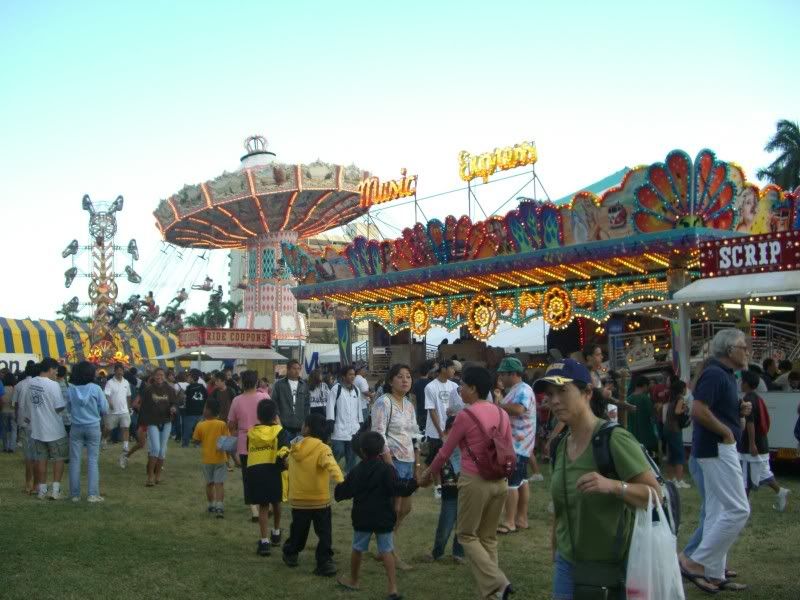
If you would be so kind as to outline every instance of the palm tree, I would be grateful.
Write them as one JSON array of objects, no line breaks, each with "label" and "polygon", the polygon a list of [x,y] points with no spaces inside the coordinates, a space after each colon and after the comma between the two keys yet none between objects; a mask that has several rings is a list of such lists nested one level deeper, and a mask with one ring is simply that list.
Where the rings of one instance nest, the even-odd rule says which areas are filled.
[{"label": "palm tree", "polygon": [[234,326],[235,315],[242,311],[243,305],[242,301],[237,301],[227,300],[229,301],[222,302],[220,307],[225,314],[229,328],[233,328]]},{"label": "palm tree", "polygon": [[206,320],[206,313],[194,313],[184,318],[184,325],[191,327],[204,327],[207,325]]},{"label": "palm tree", "polygon": [[797,123],[785,119],[778,121],[775,135],[765,145],[765,151],[772,153],[776,151],[780,152],[779,156],[767,167],[757,171],[757,178],[766,179],[770,182],[776,184],[785,190],[794,190],[800,183],[800,128]]}]

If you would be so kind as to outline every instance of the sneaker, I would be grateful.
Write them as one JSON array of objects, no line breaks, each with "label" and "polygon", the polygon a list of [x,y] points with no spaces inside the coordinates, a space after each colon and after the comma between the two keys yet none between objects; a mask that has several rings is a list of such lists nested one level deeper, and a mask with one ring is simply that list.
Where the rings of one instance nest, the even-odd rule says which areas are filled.
[{"label": "sneaker", "polygon": [[124,454],[121,454],[118,461],[120,468],[124,469],[127,467],[128,463],[128,457],[126,453],[122,453]]},{"label": "sneaker", "polygon": [[222,507],[216,509],[216,518],[219,519],[223,519],[224,517],[224,508],[220,508]]},{"label": "sneaker", "polygon": [[431,553],[430,553],[423,556],[422,556],[420,560],[425,563],[435,563],[441,560],[442,557],[436,557]]},{"label": "sneaker", "polygon": [[330,560],[326,562],[318,565],[316,569],[313,572],[313,574],[326,577],[331,577],[337,574],[337,568],[334,562]]},{"label": "sneaker", "polygon": [[462,565],[466,563],[465,558],[461,556],[457,556],[453,555],[453,561],[457,564]]},{"label": "sneaker", "polygon": [[81,499],[79,496],[73,496],[71,499],[72,502],[75,503],[79,503]]},{"label": "sneaker", "polygon": [[269,542],[264,542],[259,540],[257,548],[257,554],[260,556],[270,556],[271,553],[270,544]]},{"label": "sneaker", "polygon": [[442,495],[441,488],[441,486],[436,486],[434,489],[434,497],[437,499],[441,499]]},{"label": "sneaker", "polygon": [[52,490],[49,499],[54,500],[59,500],[61,499],[61,495],[60,491]]},{"label": "sneaker", "polygon": [[544,476],[540,473],[536,473],[531,476],[528,480],[528,481],[532,483],[535,482],[540,482],[544,481]]},{"label": "sneaker", "polygon": [[780,512],[784,512],[786,508],[788,499],[788,495],[790,492],[790,490],[786,488],[781,488],[777,494],[777,502],[773,506],[776,510]]},{"label": "sneaker", "polygon": [[691,489],[692,486],[686,482],[682,480],[676,482],[676,486],[681,489]]},{"label": "sneaker", "polygon": [[40,500],[45,500],[47,497],[47,492],[46,490],[44,491],[38,491],[36,494],[37,499]]},{"label": "sneaker", "polygon": [[210,506],[207,508],[207,512],[210,514],[214,514],[216,512],[216,508],[212,506]]},{"label": "sneaker", "polygon": [[87,498],[87,502],[92,503],[99,503],[104,502],[104,498],[102,496],[96,495],[94,496],[90,496]]},{"label": "sneaker", "polygon": [[270,540],[272,545],[276,546],[280,544],[282,535],[280,530],[275,531],[274,529],[271,534],[271,540]]},{"label": "sneaker", "polygon": [[298,566],[298,555],[290,555],[283,552],[282,558],[284,563],[289,567],[294,568]]}]

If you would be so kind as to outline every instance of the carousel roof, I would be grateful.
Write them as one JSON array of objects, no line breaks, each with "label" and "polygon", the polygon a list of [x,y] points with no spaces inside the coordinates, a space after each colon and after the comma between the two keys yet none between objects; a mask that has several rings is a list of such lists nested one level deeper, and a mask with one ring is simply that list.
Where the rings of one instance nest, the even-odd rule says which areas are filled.
[{"label": "carousel roof", "polygon": [[195,185],[187,185],[177,193],[161,201],[154,212],[156,224],[165,240],[178,246],[201,248],[243,248],[249,240],[263,234],[292,231],[303,238],[343,225],[365,213],[367,209],[360,206],[359,183],[370,174],[353,165],[346,167],[317,161],[308,165],[273,163],[269,157],[265,160],[247,160],[275,156],[265,150],[266,141],[261,138],[248,138],[261,140],[262,146],[256,149],[248,145],[248,153],[242,160],[242,168],[234,172],[225,172],[214,179]]}]

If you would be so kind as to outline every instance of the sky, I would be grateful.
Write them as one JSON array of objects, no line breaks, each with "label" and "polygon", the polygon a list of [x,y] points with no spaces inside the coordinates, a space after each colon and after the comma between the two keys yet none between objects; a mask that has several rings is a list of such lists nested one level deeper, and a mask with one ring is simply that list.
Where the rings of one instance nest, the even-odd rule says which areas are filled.
[{"label": "sky", "polygon": [[[398,176],[401,167],[419,176],[418,195],[424,197],[463,187],[456,168],[459,150],[476,153],[535,139],[540,157],[536,170],[549,197],[559,198],[622,168],[662,160],[671,149],[681,148],[693,155],[705,146],[742,165],[750,178],[771,159],[762,149],[780,119],[800,120],[800,78],[795,76],[800,39],[796,32],[800,3],[794,1],[620,2],[360,2],[59,2],[6,0],[0,4],[0,182],[0,254],[5,264],[0,315],[9,318],[50,318],[74,294],[86,300],[85,279],[65,290],[63,273],[72,263],[60,254],[71,239],[87,240],[87,215],[80,207],[84,193],[97,202],[124,196],[117,242],[136,237],[142,258],[134,267],[163,308],[180,288],[210,276],[227,287],[227,255],[223,252],[164,252],[152,213],[159,201],[182,188],[238,167],[245,136],[265,134],[279,161],[353,163],[387,180]],[[517,194],[533,195],[522,176],[477,189],[478,202],[488,215]],[[427,219],[467,212],[467,192],[459,191],[419,203]],[[392,237],[414,222],[413,207],[402,205],[375,213],[383,236]],[[189,311],[204,309],[208,297],[197,292],[189,299]],[[122,281],[121,297],[134,290]],[[117,270],[129,263],[122,254]]]}]

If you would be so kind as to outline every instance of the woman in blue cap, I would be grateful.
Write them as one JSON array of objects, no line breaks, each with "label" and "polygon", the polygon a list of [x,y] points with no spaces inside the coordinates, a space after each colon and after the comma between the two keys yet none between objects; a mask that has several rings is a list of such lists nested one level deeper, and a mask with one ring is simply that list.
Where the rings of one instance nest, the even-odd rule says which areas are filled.
[{"label": "woman in blue cap", "polygon": [[647,506],[651,489],[660,495],[657,481],[638,443],[630,433],[618,426],[610,432],[609,446],[617,477],[611,478],[599,474],[592,446],[592,438],[605,422],[592,412],[590,402],[593,393],[591,375],[585,366],[570,358],[550,365],[544,377],[534,384],[534,390],[548,395],[552,412],[566,426],[567,432],[552,452],[553,473],[551,490],[555,511],[553,542],[554,567],[553,598],[557,600],[571,600],[577,591],[602,585],[610,590],[609,598],[625,598],[625,567],[633,526],[634,508]]}]

